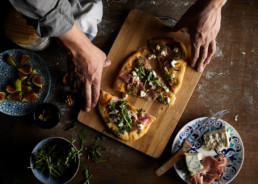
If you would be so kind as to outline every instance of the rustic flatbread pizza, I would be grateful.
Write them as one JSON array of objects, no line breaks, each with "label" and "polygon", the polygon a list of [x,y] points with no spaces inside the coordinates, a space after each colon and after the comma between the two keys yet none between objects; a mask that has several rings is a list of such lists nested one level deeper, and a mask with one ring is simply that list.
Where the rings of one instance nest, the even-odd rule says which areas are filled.
[{"label": "rustic flatbread pizza", "polygon": [[114,85],[114,89],[127,94],[132,95],[136,95],[150,100],[156,100],[165,104],[173,105],[176,99],[175,94],[170,91],[169,89],[157,74],[152,68],[149,62],[146,58],[142,56],[141,52],[137,51],[127,58],[120,71],[118,76],[115,81]]},{"label": "rustic flatbread pizza", "polygon": [[173,38],[166,38],[162,39],[154,39],[149,41],[149,47],[153,54],[150,58],[156,58],[164,74],[164,79],[168,84],[170,88],[172,92],[177,93],[181,87],[183,80],[183,79],[187,64],[186,59],[186,49],[184,45],[179,41]]},{"label": "rustic flatbread pizza", "polygon": [[98,107],[99,112],[110,131],[116,136],[124,140],[128,140],[133,141],[138,139],[146,134],[151,125],[156,119],[155,117],[145,112],[141,109],[138,109],[131,105],[126,101],[118,98],[106,92],[102,91],[101,92],[99,100]]}]

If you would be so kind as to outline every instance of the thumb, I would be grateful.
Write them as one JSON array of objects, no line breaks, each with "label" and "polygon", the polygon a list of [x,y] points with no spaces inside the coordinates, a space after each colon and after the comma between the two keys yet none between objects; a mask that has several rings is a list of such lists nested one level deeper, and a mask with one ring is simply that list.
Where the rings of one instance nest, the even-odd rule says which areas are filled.
[{"label": "thumb", "polygon": [[111,61],[108,59],[106,59],[103,65],[103,68],[108,67],[110,64],[111,66]]}]

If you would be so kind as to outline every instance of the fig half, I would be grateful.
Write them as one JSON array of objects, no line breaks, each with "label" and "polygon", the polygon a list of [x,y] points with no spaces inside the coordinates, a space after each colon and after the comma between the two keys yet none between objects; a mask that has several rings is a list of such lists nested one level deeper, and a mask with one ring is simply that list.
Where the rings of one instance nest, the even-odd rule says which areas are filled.
[{"label": "fig half", "polygon": [[22,54],[21,56],[20,65],[22,66],[28,64],[30,60],[30,56],[26,54]]},{"label": "fig half", "polygon": [[40,87],[33,85],[33,91],[36,93],[41,93],[43,89],[44,88]]},{"label": "fig half", "polygon": [[27,75],[31,73],[33,68],[32,69],[32,65],[25,65],[23,66],[19,68],[18,67],[18,71],[22,72],[22,73]]},{"label": "fig half", "polygon": [[42,88],[42,82],[41,75],[37,74],[35,75],[34,75],[32,79],[32,83],[36,86]]},{"label": "fig half", "polygon": [[7,98],[8,99],[12,101],[21,101],[22,97],[22,93],[19,91],[16,92],[8,95]]},{"label": "fig half", "polygon": [[26,93],[23,98],[23,101],[28,102],[35,102],[36,101],[38,97],[35,92],[29,92],[31,93]]},{"label": "fig half", "polygon": [[6,96],[6,95],[4,92],[0,92],[0,103],[4,101]]},{"label": "fig half", "polygon": [[33,91],[33,89],[31,85],[26,84],[22,84],[22,90],[24,93],[28,93]]},{"label": "fig half", "polygon": [[24,81],[28,76],[28,75],[23,73],[19,71],[18,70],[18,74],[21,81]]}]

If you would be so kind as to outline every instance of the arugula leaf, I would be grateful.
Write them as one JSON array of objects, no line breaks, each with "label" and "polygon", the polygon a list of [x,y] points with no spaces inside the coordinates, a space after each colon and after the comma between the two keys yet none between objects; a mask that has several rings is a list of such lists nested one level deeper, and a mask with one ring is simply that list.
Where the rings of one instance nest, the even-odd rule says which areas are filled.
[{"label": "arugula leaf", "polygon": [[78,136],[80,143],[80,147],[83,148],[86,141],[86,134],[85,130],[82,129],[79,134]]},{"label": "arugula leaf", "polygon": [[133,85],[132,87],[128,92],[129,95],[134,91],[135,87]]},{"label": "arugula leaf", "polygon": [[85,184],[90,184],[90,180],[92,177],[92,176],[89,172],[89,170],[87,166],[84,162],[81,162],[82,167],[85,179],[86,180],[82,183]]},{"label": "arugula leaf", "polygon": [[75,120],[73,121],[67,126],[65,130],[68,131],[73,129],[76,128],[77,124],[78,126],[78,121]]},{"label": "arugula leaf", "polygon": [[142,108],[137,110],[139,112],[137,113],[143,112],[143,109]]},{"label": "arugula leaf", "polygon": [[111,100],[110,100],[108,105],[108,109],[110,113],[111,112],[115,110],[115,108],[116,102],[115,102]]},{"label": "arugula leaf", "polygon": [[105,150],[105,147],[102,146],[97,143],[101,140],[103,140],[106,138],[102,135],[101,135],[97,137],[96,136],[96,140],[95,143],[87,147],[86,148],[86,149],[88,156],[87,158],[97,163],[101,162],[105,162],[107,160],[103,160],[101,159],[102,155],[100,152],[101,150]]},{"label": "arugula leaf", "polygon": [[143,57],[141,57],[138,59],[144,62],[145,60],[145,58]]},{"label": "arugula leaf", "polygon": [[162,102],[164,101],[162,93],[160,93],[159,97],[158,95],[158,99],[161,103]]}]

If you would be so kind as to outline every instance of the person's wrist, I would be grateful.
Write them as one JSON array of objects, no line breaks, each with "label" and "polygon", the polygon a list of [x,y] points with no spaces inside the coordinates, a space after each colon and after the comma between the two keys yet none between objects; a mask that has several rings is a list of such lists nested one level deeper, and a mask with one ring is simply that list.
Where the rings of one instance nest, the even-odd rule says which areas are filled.
[{"label": "person's wrist", "polygon": [[86,50],[90,50],[92,46],[92,44],[85,34],[84,34],[76,23],[74,23],[74,24],[71,30],[70,30],[64,34],[58,37],[58,38],[66,48],[70,51],[78,51],[82,49]]},{"label": "person's wrist", "polygon": [[223,7],[227,0],[198,0],[200,1],[204,1],[202,2],[209,4],[207,5],[212,6],[212,8],[221,9]]}]

